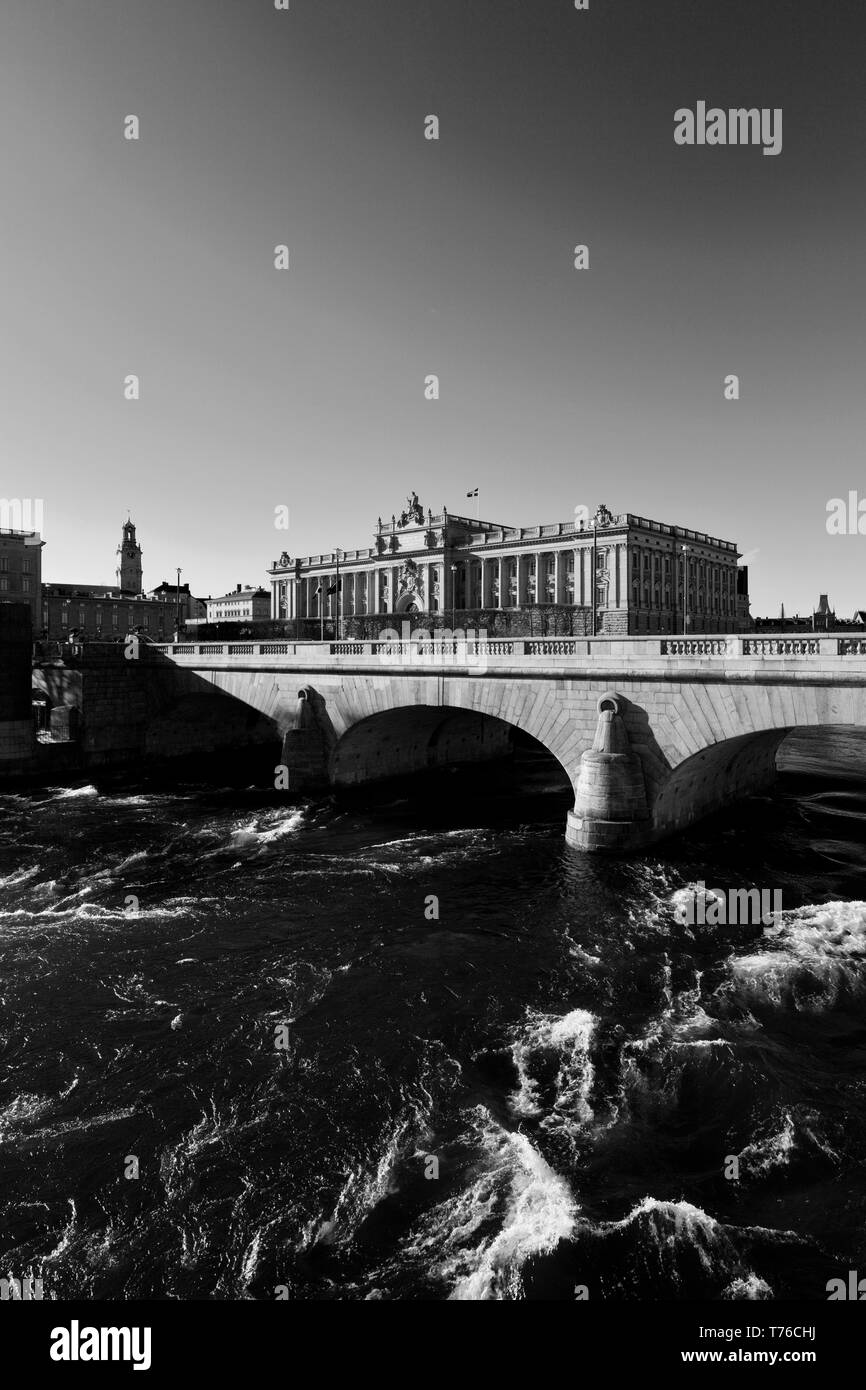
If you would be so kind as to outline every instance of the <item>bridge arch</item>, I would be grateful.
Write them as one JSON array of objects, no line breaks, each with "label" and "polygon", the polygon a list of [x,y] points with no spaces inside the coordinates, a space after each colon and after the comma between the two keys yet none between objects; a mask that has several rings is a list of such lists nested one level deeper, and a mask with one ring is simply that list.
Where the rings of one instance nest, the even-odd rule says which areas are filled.
[{"label": "bridge arch", "polygon": [[866,726],[835,724],[810,724],[758,729],[706,745],[677,764],[659,786],[652,804],[653,836],[658,839],[682,829],[740,799],[771,790],[780,771],[834,777],[859,777],[866,781]]},{"label": "bridge arch", "polygon": [[329,757],[328,780],[334,787],[348,787],[379,780],[460,765],[489,762],[511,757],[519,735],[546,753],[564,790],[573,787],[572,777],[550,748],[517,726],[485,712],[466,707],[416,704],[395,705],[353,722],[333,745]]}]

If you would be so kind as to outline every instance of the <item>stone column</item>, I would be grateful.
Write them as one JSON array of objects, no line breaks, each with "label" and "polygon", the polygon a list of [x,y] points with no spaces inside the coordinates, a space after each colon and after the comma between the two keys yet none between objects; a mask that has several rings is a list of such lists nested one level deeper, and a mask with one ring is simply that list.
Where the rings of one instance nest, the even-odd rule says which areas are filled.
[{"label": "stone column", "polygon": [[[621,543],[617,545],[616,603],[617,608],[627,607],[628,601],[627,544]],[[651,587],[653,582],[651,574],[650,579]]]}]

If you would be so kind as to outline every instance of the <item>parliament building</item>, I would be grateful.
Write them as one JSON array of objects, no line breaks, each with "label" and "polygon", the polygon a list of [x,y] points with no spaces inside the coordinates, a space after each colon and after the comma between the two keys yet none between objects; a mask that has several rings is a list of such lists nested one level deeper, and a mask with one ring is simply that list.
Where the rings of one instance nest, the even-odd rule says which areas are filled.
[{"label": "parliament building", "polygon": [[413,615],[413,627],[429,616],[432,626],[500,626],[500,616],[535,615],[548,630],[583,635],[635,635],[659,633],[731,633],[750,629],[747,568],[738,566],[737,544],[704,533],[628,514],[613,515],[603,504],[591,518],[527,527],[513,527],[449,513],[425,513],[413,492],[402,515],[378,520],[371,547],[293,558],[285,553],[269,567],[272,619],[315,620],[330,631],[351,631],[362,617],[369,636],[381,617],[381,628],[394,627],[394,615]]}]

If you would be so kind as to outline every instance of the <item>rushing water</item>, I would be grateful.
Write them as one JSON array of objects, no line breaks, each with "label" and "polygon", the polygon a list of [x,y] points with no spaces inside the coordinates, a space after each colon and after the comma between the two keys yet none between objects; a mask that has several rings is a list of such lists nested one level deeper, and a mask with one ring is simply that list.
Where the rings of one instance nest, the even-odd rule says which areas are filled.
[{"label": "rushing water", "polygon": [[[59,788],[0,796],[0,1266],[14,1275],[41,1274],[46,1297],[273,1298],[279,1286],[298,1298],[571,1299],[582,1284],[593,1298],[826,1298],[826,1280],[866,1266],[863,1235],[866,1176],[864,973],[866,946],[866,794],[788,781],[773,798],[750,801],[641,859],[584,858],[563,843],[565,798],[473,800],[457,777],[420,802],[352,806],[328,800],[290,805],[275,792],[203,785]],[[782,890],[784,913],[771,928],[687,928],[675,920],[676,893],[696,883]],[[739,1156],[739,1181],[724,1176],[729,1157]],[[274,1046],[285,1022],[289,1047]]]}]

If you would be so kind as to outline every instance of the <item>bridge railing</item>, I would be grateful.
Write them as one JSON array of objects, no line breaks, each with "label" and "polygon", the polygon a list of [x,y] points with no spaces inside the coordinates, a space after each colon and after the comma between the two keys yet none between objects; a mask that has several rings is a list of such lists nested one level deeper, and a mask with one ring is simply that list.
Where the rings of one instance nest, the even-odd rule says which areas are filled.
[{"label": "bridge railing", "polygon": [[411,662],[450,657],[459,663],[461,659],[502,658],[570,660],[665,661],[746,659],[764,661],[866,657],[866,636],[714,634],[690,636],[554,637],[528,638],[451,634],[443,637],[425,633],[420,639],[312,641],[300,640],[156,644],[153,650],[171,658],[293,658],[303,662],[372,658],[378,662]]}]

